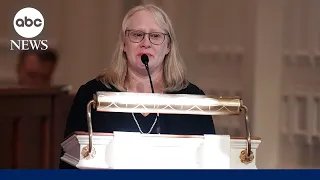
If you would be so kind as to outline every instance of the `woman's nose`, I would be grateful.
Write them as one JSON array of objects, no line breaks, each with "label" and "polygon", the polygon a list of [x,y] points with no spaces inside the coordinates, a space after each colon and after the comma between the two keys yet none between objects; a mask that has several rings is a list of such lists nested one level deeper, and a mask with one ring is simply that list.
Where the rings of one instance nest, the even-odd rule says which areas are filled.
[{"label": "woman's nose", "polygon": [[149,48],[151,45],[151,41],[150,43],[149,37],[146,33],[145,36],[142,41],[141,43],[141,47]]}]

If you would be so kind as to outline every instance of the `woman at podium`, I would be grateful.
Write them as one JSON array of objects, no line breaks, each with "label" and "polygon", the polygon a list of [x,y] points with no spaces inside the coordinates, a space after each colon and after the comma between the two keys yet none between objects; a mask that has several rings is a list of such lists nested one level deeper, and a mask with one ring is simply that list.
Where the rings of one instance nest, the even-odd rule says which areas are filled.
[{"label": "woman at podium", "polygon": [[[88,131],[86,111],[87,113],[87,103],[92,100],[93,96],[97,91],[114,92],[158,93],[171,94],[189,94],[204,95],[204,92],[198,87],[187,80],[185,68],[182,58],[179,53],[176,37],[170,19],[164,11],[153,5],[141,5],[131,9],[126,15],[123,20],[115,52],[109,67],[105,72],[94,79],[89,81],[80,87],[76,95],[68,117],[65,129],[65,138],[75,131]],[[214,124],[211,116],[205,115],[161,114],[149,113],[132,113],[102,112],[92,111],[92,124],[93,132],[104,132],[125,131],[155,134],[203,135],[204,134],[215,134]],[[61,161],[60,168],[73,168]]]}]

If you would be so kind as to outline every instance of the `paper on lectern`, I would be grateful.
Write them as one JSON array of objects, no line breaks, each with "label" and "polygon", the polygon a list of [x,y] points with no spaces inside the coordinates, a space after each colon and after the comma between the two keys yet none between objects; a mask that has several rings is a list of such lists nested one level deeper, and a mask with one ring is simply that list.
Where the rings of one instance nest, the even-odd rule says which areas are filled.
[{"label": "paper on lectern", "polygon": [[212,135],[205,135],[204,138],[185,138],[181,137],[171,138],[167,138],[161,135],[152,137],[133,132],[114,132],[113,142],[111,144],[113,153],[108,153],[111,161],[110,166],[116,169],[195,169],[201,168],[208,169],[230,169],[230,136]]},{"label": "paper on lectern", "polygon": [[114,132],[114,138],[112,143],[113,151],[112,155],[114,160],[111,164],[112,168],[119,169],[129,169],[133,168],[136,169],[197,169],[198,165],[196,163],[196,155],[197,149],[201,143],[202,139],[184,138],[167,138],[161,135],[157,136],[146,136],[139,133],[129,132]]},{"label": "paper on lectern", "polygon": [[113,159],[117,160],[113,162],[112,163],[113,168],[118,168],[122,169],[129,168],[138,167],[142,159],[139,157],[141,154],[141,148],[142,150],[144,145],[142,142],[142,138],[140,133],[132,132],[120,132],[116,131],[118,132],[114,132],[114,136],[112,145],[113,147]]}]

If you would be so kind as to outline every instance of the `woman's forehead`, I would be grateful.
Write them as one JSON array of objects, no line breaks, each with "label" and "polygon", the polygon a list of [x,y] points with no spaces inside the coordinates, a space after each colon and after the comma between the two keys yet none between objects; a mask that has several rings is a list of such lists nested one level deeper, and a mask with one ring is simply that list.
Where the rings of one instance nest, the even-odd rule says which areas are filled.
[{"label": "woman's forehead", "polygon": [[127,25],[127,29],[132,29],[144,31],[163,31],[163,30],[157,22],[152,13],[148,11],[144,10],[140,11],[139,11],[132,15],[128,20]]}]

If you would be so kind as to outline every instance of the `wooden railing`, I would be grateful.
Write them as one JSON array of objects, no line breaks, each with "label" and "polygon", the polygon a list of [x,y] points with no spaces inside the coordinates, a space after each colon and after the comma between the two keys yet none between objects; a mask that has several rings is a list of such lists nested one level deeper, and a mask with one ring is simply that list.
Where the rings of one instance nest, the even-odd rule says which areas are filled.
[{"label": "wooden railing", "polygon": [[63,133],[65,124],[70,107],[73,100],[73,95],[70,95],[59,88],[52,88],[41,89],[27,88],[0,88],[0,135],[1,139],[0,152],[0,169],[53,169],[58,168],[61,147],[60,144],[63,139]]}]

